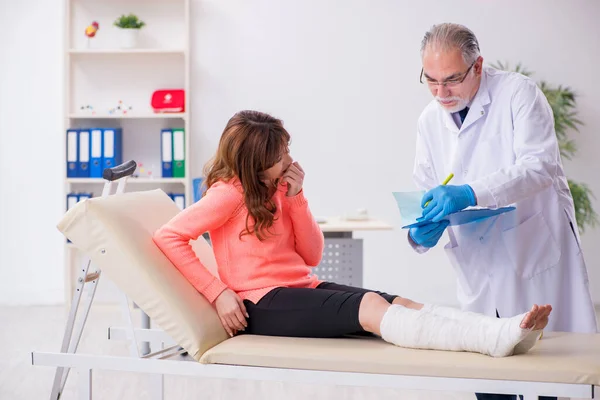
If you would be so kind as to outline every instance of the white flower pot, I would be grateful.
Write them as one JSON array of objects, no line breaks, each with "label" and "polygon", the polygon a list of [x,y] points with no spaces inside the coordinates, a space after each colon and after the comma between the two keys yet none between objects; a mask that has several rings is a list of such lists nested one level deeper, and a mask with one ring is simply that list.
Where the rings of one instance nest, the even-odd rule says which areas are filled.
[{"label": "white flower pot", "polygon": [[121,48],[136,48],[138,41],[139,29],[126,29],[120,28],[120,42]]}]

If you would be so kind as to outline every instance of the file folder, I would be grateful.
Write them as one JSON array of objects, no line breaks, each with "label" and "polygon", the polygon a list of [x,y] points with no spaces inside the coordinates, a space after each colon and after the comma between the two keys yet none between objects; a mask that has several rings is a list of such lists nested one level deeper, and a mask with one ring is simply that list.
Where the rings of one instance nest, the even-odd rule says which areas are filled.
[{"label": "file folder", "polygon": [[[79,198],[78,194],[73,193],[69,193],[66,197],[66,209],[67,211],[76,205],[79,200]],[[67,243],[71,243],[72,242],[68,239],[67,238]]]},{"label": "file folder", "polygon": [[66,207],[67,211],[76,205],[76,204],[79,200],[79,195],[75,193],[71,193],[67,194],[67,202]]},{"label": "file folder", "polygon": [[90,131],[82,129],[78,133],[78,153],[79,157],[78,162],[78,177],[85,178],[90,176],[89,164],[90,156]]},{"label": "file folder", "polygon": [[103,166],[103,130],[95,128],[90,131],[91,136],[90,159],[90,177],[95,178],[102,178]]},{"label": "file folder", "polygon": [[122,163],[122,130],[119,128],[112,128],[108,129],[103,129],[103,166],[102,170],[114,167]]},{"label": "file folder", "polygon": [[78,194],[78,202],[83,201],[92,197],[92,193],[82,193]]},{"label": "file folder", "polygon": [[165,129],[161,131],[161,160],[162,178],[173,178],[173,168],[172,164],[173,154],[173,149],[172,142],[173,144],[172,131],[169,129]]},{"label": "file folder", "polygon": [[173,178],[181,178],[185,177],[185,136],[184,129],[180,128],[172,129],[173,135]]},{"label": "file folder", "polygon": [[71,129],[67,131],[66,150],[67,174],[67,178],[76,178],[78,175],[78,130]]},{"label": "file folder", "polygon": [[182,210],[185,208],[185,198],[184,194],[172,194],[172,197],[176,205]]},{"label": "file folder", "polygon": [[205,178],[201,177],[197,178],[194,178],[192,182],[193,192],[193,203],[197,202],[201,199],[203,195],[206,190],[206,188],[204,184]]}]

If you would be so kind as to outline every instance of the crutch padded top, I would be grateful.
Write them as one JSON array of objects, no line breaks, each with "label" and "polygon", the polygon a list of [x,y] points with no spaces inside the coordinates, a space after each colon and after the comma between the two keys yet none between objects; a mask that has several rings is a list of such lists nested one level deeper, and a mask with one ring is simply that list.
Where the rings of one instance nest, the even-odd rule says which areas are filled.
[{"label": "crutch padded top", "polygon": [[133,160],[131,160],[119,165],[112,168],[107,168],[103,170],[103,178],[109,181],[113,181],[117,180],[126,176],[131,176],[135,171],[137,167],[137,163]]}]

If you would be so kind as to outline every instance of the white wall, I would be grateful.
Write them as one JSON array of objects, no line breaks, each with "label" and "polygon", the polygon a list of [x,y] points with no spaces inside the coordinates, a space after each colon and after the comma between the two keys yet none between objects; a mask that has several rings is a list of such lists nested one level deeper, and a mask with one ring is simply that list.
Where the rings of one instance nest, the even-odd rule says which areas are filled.
[{"label": "white wall", "polygon": [[[575,87],[580,94],[581,117],[587,125],[576,138],[582,150],[576,161],[566,167],[569,175],[589,183],[600,199],[600,181],[592,174],[600,169],[600,162],[594,152],[600,143],[600,117],[592,112],[600,100],[595,79],[600,57],[597,45],[600,29],[594,18],[600,14],[600,4],[595,0],[569,2],[527,1],[482,2],[478,1],[435,1],[412,3],[416,9],[410,10],[405,2],[393,0],[295,1],[244,0],[224,1],[194,2],[193,19],[196,23],[193,32],[194,144],[199,156],[193,168],[200,174],[199,160],[205,160],[215,148],[220,134],[227,120],[234,112],[244,108],[261,109],[283,119],[293,138],[292,153],[306,170],[305,187],[313,212],[318,215],[334,215],[365,206],[372,215],[399,226],[400,220],[391,192],[410,188],[417,116],[430,98],[426,88],[419,84],[420,63],[419,48],[422,35],[432,24],[442,21],[455,21],[471,27],[478,36],[485,60],[521,61],[537,73],[536,77]],[[440,248],[423,257],[417,255],[407,246],[404,231],[397,229],[393,232],[364,234],[365,242],[365,284],[421,300],[454,303],[454,273]],[[596,245],[600,231],[586,233],[584,241],[596,301],[600,303],[600,250]],[[600,212],[600,201],[594,204]]]},{"label": "white wall", "polygon": [[63,301],[63,241],[55,227],[64,210],[62,179],[63,174],[62,109],[63,104],[62,83],[63,19],[61,1],[25,0],[14,2],[0,0],[0,304],[55,303]]},{"label": "white wall", "polygon": [[[566,165],[569,176],[588,183],[598,196],[593,205],[600,211],[600,180],[593,174],[600,169],[600,160],[593,150],[600,148],[600,116],[592,111],[600,101],[595,68],[600,62],[596,43],[600,30],[593,18],[600,14],[600,4],[593,0],[568,2],[533,0],[527,2],[431,1],[410,12],[405,2],[354,0],[302,0],[281,2],[265,0],[193,1],[193,63],[192,67],[194,171],[199,176],[203,163],[212,155],[227,119],[236,111],[247,108],[263,110],[283,119],[293,137],[292,152],[307,172],[305,188],[315,215],[335,215],[363,207],[396,227],[395,231],[361,234],[365,239],[365,285],[423,300],[454,304],[454,274],[440,249],[419,257],[408,248],[391,192],[413,187],[410,176],[413,160],[416,119],[430,97],[418,80],[420,69],[419,46],[422,35],[434,22],[455,21],[468,25],[478,35],[485,61],[505,60],[514,63],[521,61],[541,79],[572,86],[578,91],[580,116],[587,124],[576,137],[581,150],[576,160]],[[62,242],[54,227],[65,205],[62,198],[63,144],[59,139],[62,128],[61,110],[62,14],[56,2],[30,0],[0,5],[0,172],[0,303],[53,302],[62,301]],[[600,249],[594,245],[600,238],[600,228],[585,233],[583,240],[595,302],[600,302]],[[22,173],[12,167],[21,159],[10,144],[23,148],[34,140],[40,145],[27,156],[36,161],[24,164]],[[24,201],[15,200],[13,193],[22,194]]]}]

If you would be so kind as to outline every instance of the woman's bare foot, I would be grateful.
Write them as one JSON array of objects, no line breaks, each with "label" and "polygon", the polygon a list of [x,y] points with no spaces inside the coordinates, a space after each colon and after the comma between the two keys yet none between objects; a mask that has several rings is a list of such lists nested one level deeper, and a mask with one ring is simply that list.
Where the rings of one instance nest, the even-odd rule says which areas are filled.
[{"label": "woman's bare foot", "polygon": [[552,309],[550,305],[539,306],[536,304],[534,304],[529,312],[526,313],[521,322],[520,327],[523,329],[540,330],[545,328],[548,323],[548,318]]},{"label": "woman's bare foot", "polygon": [[[546,327],[548,323],[549,316],[552,310],[551,305],[546,305],[540,306],[534,305],[529,313],[526,314],[521,323],[521,329],[530,329],[525,338],[516,345],[514,349],[514,355],[527,353],[530,349],[534,347],[541,334],[542,329]],[[535,313],[531,312],[535,311]]]},{"label": "woman's bare foot", "polygon": [[529,312],[527,312],[521,321],[520,326],[523,329],[532,329],[535,325],[536,319],[539,312],[539,306],[535,304],[534,304]]},{"label": "woman's bare foot", "polygon": [[540,311],[537,317],[536,322],[534,328],[534,330],[540,330],[544,329],[547,325],[549,321],[549,316],[552,310],[552,309],[551,305],[545,304],[547,305],[540,306]]}]

